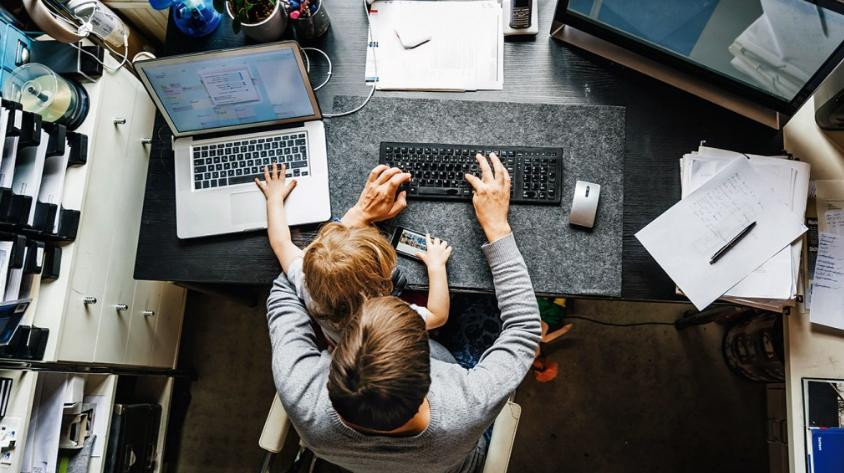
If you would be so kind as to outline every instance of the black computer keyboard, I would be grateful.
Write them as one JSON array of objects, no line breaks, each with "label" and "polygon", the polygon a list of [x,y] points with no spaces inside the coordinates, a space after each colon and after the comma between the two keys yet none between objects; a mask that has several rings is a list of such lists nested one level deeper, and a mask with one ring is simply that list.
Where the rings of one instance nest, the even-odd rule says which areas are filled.
[{"label": "black computer keyboard", "polygon": [[307,132],[295,132],[257,138],[250,138],[210,144],[196,144],[192,148],[194,183],[194,190],[215,188],[247,183],[253,183],[255,178],[263,179],[264,166],[287,164],[287,177],[304,177],[309,175]]},{"label": "black computer keyboard", "polygon": [[472,189],[463,175],[467,173],[481,175],[475,157],[478,152],[487,157],[492,151],[497,154],[511,176],[511,202],[530,204],[561,204],[562,164],[562,148],[436,144],[425,143],[381,142],[379,163],[397,167],[412,174],[413,178],[407,188],[409,199],[447,200],[463,201],[472,200]]}]

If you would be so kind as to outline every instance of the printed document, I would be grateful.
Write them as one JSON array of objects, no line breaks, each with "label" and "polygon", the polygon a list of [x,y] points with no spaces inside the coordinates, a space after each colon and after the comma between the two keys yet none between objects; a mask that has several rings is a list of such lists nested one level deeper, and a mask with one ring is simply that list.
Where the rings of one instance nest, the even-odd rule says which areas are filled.
[{"label": "printed document", "polygon": [[810,309],[810,322],[844,330],[844,235],[820,232],[819,237],[819,245],[815,268]]},{"label": "printed document", "polygon": [[[747,159],[738,159],[730,163],[704,184],[637,233],[637,238],[698,309],[703,309],[805,232],[807,228],[795,218],[791,210],[779,200],[762,175],[755,171]],[[710,264],[711,257],[752,222],[757,223],[753,229],[715,264]]]},{"label": "printed document", "polygon": [[[425,1],[388,0],[374,2],[370,10],[372,36],[367,51],[365,81],[377,80],[378,90],[437,90],[442,91],[501,90],[503,86],[503,38],[501,5],[496,1],[449,1],[445,2]],[[415,47],[405,48],[399,37],[418,38],[431,38]]]}]

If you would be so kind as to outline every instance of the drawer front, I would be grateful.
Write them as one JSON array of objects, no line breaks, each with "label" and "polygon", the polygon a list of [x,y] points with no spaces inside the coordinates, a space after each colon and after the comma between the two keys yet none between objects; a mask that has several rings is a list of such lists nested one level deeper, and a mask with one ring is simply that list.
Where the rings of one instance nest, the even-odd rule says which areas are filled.
[{"label": "drawer front", "polygon": [[160,313],[160,304],[162,289],[165,283],[154,281],[136,281],[131,314],[129,338],[125,360],[126,364],[141,365],[150,365],[155,341],[155,332]]},{"label": "drawer front", "polygon": [[[71,274],[70,287],[57,355],[58,360],[92,362],[94,358],[101,313],[106,303],[104,299],[108,270],[114,237],[114,226],[121,222],[119,208],[114,205],[114,196],[122,185],[114,172],[119,169],[115,164],[115,157],[124,154],[129,135],[129,127],[121,123],[126,110],[132,110],[136,95],[131,76],[120,73],[109,78],[109,89],[113,95],[122,93],[124,97],[107,96],[98,107],[98,125],[87,164],[89,174],[76,242],[76,253]],[[88,303],[82,303],[87,297]]]},{"label": "drawer front", "polygon": [[98,334],[95,361],[107,363],[130,364],[126,357],[132,314],[136,311],[133,302],[135,283],[132,277],[138,238],[148,163],[148,148],[142,140],[150,136],[153,126],[155,108],[140,86],[134,88],[136,98],[133,112],[126,125],[129,130],[123,153],[112,157],[115,178],[120,184],[111,197],[115,213],[120,216],[115,222],[111,233],[112,239],[104,299]]},{"label": "drawer front", "polygon": [[154,347],[151,359],[151,364],[156,367],[173,368],[176,364],[183,321],[185,303],[187,291],[183,288],[171,283],[165,283],[162,288],[159,319],[156,326]]}]

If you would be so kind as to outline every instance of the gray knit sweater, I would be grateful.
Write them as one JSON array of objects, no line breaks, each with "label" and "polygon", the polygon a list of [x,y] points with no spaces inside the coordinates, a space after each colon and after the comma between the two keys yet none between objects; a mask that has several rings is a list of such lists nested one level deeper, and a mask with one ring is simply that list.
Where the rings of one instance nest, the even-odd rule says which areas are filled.
[{"label": "gray knit sweater", "polygon": [[283,274],[276,279],[268,300],[268,320],[273,356],[273,375],[281,402],[305,445],[319,457],[349,470],[362,473],[465,472],[474,471],[484,459],[484,453],[478,445],[484,431],[492,423],[508,397],[521,382],[531,365],[540,338],[540,316],[527,268],[512,235],[482,247],[491,269],[503,324],[502,332],[492,347],[483,354],[477,366],[470,370],[436,359],[431,360],[431,386],[427,397],[431,411],[430,423],[426,431],[411,437],[395,437],[362,434],[344,425],[331,405],[326,386],[331,358],[330,353],[318,349],[308,315],[292,286]]}]

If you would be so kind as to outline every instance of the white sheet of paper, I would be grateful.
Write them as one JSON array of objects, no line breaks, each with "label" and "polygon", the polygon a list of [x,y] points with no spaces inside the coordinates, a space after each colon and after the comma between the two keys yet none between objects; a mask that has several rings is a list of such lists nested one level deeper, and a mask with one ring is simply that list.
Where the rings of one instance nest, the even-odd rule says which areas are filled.
[{"label": "white sheet of paper", "polygon": [[37,384],[35,402],[26,443],[27,447],[22,466],[21,473],[52,473],[56,471],[63,404],[62,394],[65,376],[51,375],[45,376],[39,376]]},{"label": "white sheet of paper", "polygon": [[[775,197],[762,176],[753,169],[748,160],[734,160],[705,184],[676,204],[636,234],[637,238],[698,309],[703,309],[806,231],[806,226],[795,223],[793,213]],[[715,264],[709,264],[710,258],[731,239],[752,222],[756,222],[755,228]]]},{"label": "white sheet of paper", "polygon": [[[12,187],[13,192],[19,195],[24,195],[32,197],[34,202],[39,193],[49,139],[49,134],[42,129],[40,145],[33,147],[27,147],[21,150],[18,154],[17,162],[15,165]],[[34,203],[31,205],[27,223],[31,225],[33,223],[36,206]]]},{"label": "white sheet of paper", "polygon": [[21,289],[23,280],[23,268],[14,268],[9,270],[5,288],[4,297],[3,301],[5,302],[17,300],[20,298]]},{"label": "white sheet of paper", "polygon": [[45,159],[42,178],[37,201],[56,205],[60,208],[58,209],[53,224],[52,232],[54,233],[58,231],[60,212],[64,190],[65,179],[71,146],[67,145],[63,155],[50,156]]},{"label": "white sheet of paper", "polygon": [[[375,46],[367,48],[365,80],[372,81],[378,74],[377,89],[382,90],[430,90],[453,91],[478,90],[501,90],[503,86],[503,50],[502,13],[500,3],[493,1],[469,1],[425,2],[401,0],[375,1],[370,10],[372,36],[369,43]],[[407,31],[413,36],[429,36],[431,40],[413,49],[405,49],[395,32]]]},{"label": "white sheet of paper", "polygon": [[[9,111],[6,109],[0,109],[0,130],[2,130],[4,134],[7,129],[8,125]],[[5,139],[0,139],[0,157],[2,157],[3,150],[5,143]]]},{"label": "white sheet of paper", "polygon": [[9,272],[9,264],[13,245],[13,241],[0,241],[0,287],[4,292],[5,289]]},{"label": "white sheet of paper", "polygon": [[17,153],[18,136],[4,138],[4,147],[2,157],[2,161],[0,161],[0,187],[7,188],[11,188],[13,182],[14,170]]},{"label": "white sheet of paper", "polygon": [[844,330],[844,235],[828,233],[819,233],[819,246],[814,275],[810,311],[810,322]]},{"label": "white sheet of paper", "polygon": [[827,232],[835,234],[844,236],[844,210],[828,210],[825,214],[826,224],[826,228]]},{"label": "white sheet of paper", "polygon": [[[795,223],[801,223],[806,210],[810,167],[807,163],[786,159],[786,156],[769,156],[747,155],[737,152],[702,146],[697,152],[686,155],[681,162],[681,177],[683,181],[683,196],[687,195],[714,176],[717,172],[735,159],[749,159],[753,169],[765,176],[766,180],[780,201],[791,209],[795,218]],[[781,300],[792,299],[797,293],[797,289],[802,251],[802,238],[791,243],[790,248],[785,248],[725,293],[725,297]]]}]

